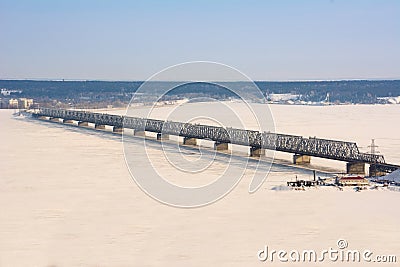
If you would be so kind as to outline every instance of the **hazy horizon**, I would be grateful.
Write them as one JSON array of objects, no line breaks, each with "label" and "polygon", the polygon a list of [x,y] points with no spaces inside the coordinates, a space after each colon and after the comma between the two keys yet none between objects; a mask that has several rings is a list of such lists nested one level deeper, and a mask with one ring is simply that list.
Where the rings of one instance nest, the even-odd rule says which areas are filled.
[{"label": "hazy horizon", "polygon": [[0,0],[0,30],[3,40],[0,44],[0,79],[7,79],[126,80],[145,80],[154,74],[168,67],[185,62],[200,61],[219,62],[236,68],[254,80],[260,81],[373,79],[384,80],[400,79],[400,19],[400,1],[346,1],[216,1],[113,1],[22,1]]}]

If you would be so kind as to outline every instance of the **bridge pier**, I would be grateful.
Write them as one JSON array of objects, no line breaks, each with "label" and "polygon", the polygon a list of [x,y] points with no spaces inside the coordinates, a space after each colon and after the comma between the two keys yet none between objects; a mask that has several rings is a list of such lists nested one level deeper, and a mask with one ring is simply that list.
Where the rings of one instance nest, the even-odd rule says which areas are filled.
[{"label": "bridge pier", "polygon": [[60,119],[56,117],[50,117],[50,119],[49,120],[53,122],[60,122]]},{"label": "bridge pier", "polygon": [[75,122],[72,120],[63,119],[63,123],[66,124],[72,124]]},{"label": "bridge pier", "polygon": [[346,165],[346,173],[349,174],[365,175],[365,163],[361,162],[348,162]]},{"label": "bridge pier", "polygon": [[113,126],[113,132],[116,133],[122,134],[124,131],[123,127]]},{"label": "bridge pier", "polygon": [[382,163],[384,164],[376,163],[372,163],[369,167],[369,176],[382,176],[387,175],[387,174],[397,170],[400,169],[400,166],[392,165],[393,164],[388,164]]},{"label": "bridge pier", "polygon": [[369,170],[369,176],[374,177],[384,176],[388,174],[387,172],[377,169],[376,166],[372,165],[370,165]]},{"label": "bridge pier", "polygon": [[89,126],[89,123],[85,121],[79,121],[78,124],[78,126]]},{"label": "bridge pier", "polygon": [[297,154],[293,155],[293,163],[296,164],[300,165],[305,164],[309,164],[311,161],[311,156],[305,155],[304,155]]},{"label": "bridge pier", "polygon": [[105,130],[105,125],[95,124],[95,129],[101,130]]},{"label": "bridge pier", "polygon": [[250,157],[259,157],[265,155],[265,149],[260,148],[256,147],[250,147]]},{"label": "bridge pier", "polygon": [[134,136],[146,137],[144,136],[146,136],[145,131],[140,131],[134,130]]},{"label": "bridge pier", "polygon": [[197,139],[195,138],[184,137],[183,142],[184,145],[192,145],[196,146],[197,144]]},{"label": "bridge pier", "polygon": [[215,142],[214,145],[214,149],[218,151],[228,150],[228,143]]},{"label": "bridge pier", "polygon": [[160,141],[163,140],[169,140],[169,136],[168,134],[158,133],[157,134],[156,139]]}]

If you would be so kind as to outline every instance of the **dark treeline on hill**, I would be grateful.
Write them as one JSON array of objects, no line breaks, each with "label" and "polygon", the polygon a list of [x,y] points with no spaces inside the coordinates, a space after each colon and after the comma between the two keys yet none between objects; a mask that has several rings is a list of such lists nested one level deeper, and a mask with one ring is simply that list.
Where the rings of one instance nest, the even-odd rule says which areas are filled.
[{"label": "dark treeline on hill", "polygon": [[343,103],[347,102],[356,103],[377,103],[377,98],[381,97],[400,96],[400,80],[378,80],[374,81],[368,80],[345,80],[341,81],[310,81],[288,82],[255,82],[263,92],[272,93],[290,93],[302,95],[302,98],[307,101],[321,101],[325,99],[327,93],[330,93],[330,101]]},{"label": "dark treeline on hill", "polygon": [[38,98],[47,97],[52,99],[69,98],[84,96],[88,96],[92,94],[115,93],[134,92],[143,82],[104,81],[48,81],[26,80],[0,80],[0,88],[5,88],[11,90],[21,90],[24,97]]},{"label": "dark treeline on hill", "polygon": [[[26,80],[0,80],[0,87],[9,90],[19,90],[23,92],[12,94],[8,97],[22,97],[33,98],[36,102],[49,104],[60,103],[77,106],[81,103],[91,104],[89,103],[125,104],[129,102],[134,92],[139,88],[142,83],[141,81],[130,82],[126,81],[48,81]],[[315,102],[324,100],[329,92],[331,102],[343,103],[347,102],[354,103],[378,103],[378,97],[400,96],[400,80],[347,80],[342,81],[311,81],[279,82],[259,81],[255,82],[264,95],[273,94],[285,94],[289,93],[299,95],[301,100]],[[172,90],[164,97],[166,100],[179,98],[208,97],[220,99],[224,99],[236,96],[225,88],[208,83],[191,83],[176,88]],[[246,83],[236,82],[235,87],[243,85],[243,91],[246,91]],[[222,83],[228,88],[233,83]],[[160,83],[168,84],[168,82],[155,82]]]}]

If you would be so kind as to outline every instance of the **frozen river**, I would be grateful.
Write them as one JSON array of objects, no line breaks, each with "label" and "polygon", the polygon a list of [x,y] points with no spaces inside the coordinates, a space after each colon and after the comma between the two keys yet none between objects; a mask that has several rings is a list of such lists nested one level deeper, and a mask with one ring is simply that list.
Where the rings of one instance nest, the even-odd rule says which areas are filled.
[{"label": "frozen river", "polygon": [[[261,189],[253,194],[248,194],[248,186],[254,169],[250,163],[237,187],[224,198],[211,205],[195,209],[180,209],[161,204],[143,193],[133,181],[125,164],[121,136],[68,126],[12,117],[12,110],[0,110],[0,244],[0,266],[230,266],[254,266],[262,264],[257,258],[257,251],[267,245],[273,249],[323,249],[336,246],[337,239],[346,239],[352,249],[368,248],[378,254],[395,254],[400,252],[399,216],[397,210],[400,193],[387,191],[367,191],[361,192],[315,189],[302,192],[270,190],[274,186],[282,184],[296,176],[310,180],[312,172],[275,164]],[[400,164],[400,105],[299,106],[271,105],[276,132],[332,139],[355,141],[366,153],[373,138],[387,162]],[[156,168],[175,183],[202,183],[211,181],[230,163],[220,156],[202,181],[188,179],[183,175],[177,175],[171,165],[162,163],[161,147],[156,141],[149,146],[149,153],[158,164]],[[183,106],[181,112],[173,114],[174,107],[160,107],[154,110],[153,117],[184,121],[195,113],[207,113],[224,115],[215,104],[196,103]],[[345,163],[312,158],[312,165],[339,171],[345,169]],[[277,159],[291,161],[291,154],[277,153]],[[232,160],[240,170],[240,158]],[[196,157],[195,153],[182,151],[189,157]],[[251,128],[251,119],[244,123]],[[295,266],[309,265],[295,262]],[[233,109],[241,111],[232,102]],[[139,162],[141,155],[134,155]],[[245,153],[238,148],[237,154]],[[139,109],[136,114],[145,113]]]}]

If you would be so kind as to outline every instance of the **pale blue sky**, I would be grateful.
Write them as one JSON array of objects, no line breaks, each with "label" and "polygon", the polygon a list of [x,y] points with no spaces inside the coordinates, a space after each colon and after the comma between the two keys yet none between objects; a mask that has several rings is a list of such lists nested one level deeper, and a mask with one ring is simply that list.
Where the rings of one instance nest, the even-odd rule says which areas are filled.
[{"label": "pale blue sky", "polygon": [[254,80],[300,80],[321,79],[400,78],[400,1],[353,1],[349,0],[289,1],[282,0],[270,1],[118,1],[39,0],[35,1],[0,0],[0,78],[50,78],[120,80],[143,80],[166,67],[188,61],[200,60],[215,61],[230,65],[242,71]]}]

